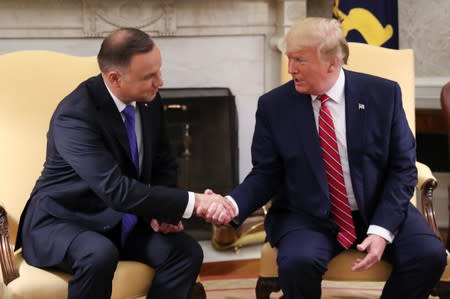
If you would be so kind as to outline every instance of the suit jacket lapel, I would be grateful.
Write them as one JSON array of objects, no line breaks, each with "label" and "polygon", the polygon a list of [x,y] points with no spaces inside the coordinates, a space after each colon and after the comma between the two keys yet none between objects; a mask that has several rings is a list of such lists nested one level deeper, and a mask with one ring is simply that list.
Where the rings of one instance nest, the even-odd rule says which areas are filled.
[{"label": "suit jacket lapel", "polygon": [[346,82],[345,86],[346,114],[346,127],[347,151],[354,195],[360,209],[364,209],[363,202],[363,182],[362,159],[364,151],[364,133],[366,129],[366,115],[370,108],[369,104],[360,86],[352,85],[352,77],[356,74],[346,71],[345,70]]},{"label": "suit jacket lapel", "polygon": [[325,173],[323,161],[320,150],[319,138],[313,112],[311,99],[310,95],[297,93],[294,88],[292,99],[292,105],[289,109],[290,113],[296,113],[293,117],[295,121],[296,132],[299,132],[299,137],[306,155],[307,161],[306,163],[309,163],[311,168],[319,183],[324,193],[328,195],[328,188],[326,175]]},{"label": "suit jacket lapel", "polygon": [[111,132],[112,136],[117,139],[120,146],[125,152],[131,164],[134,165],[131,156],[127,133],[124,124],[122,117],[116,106],[105,85],[100,75],[95,78],[94,82],[94,86],[91,88],[93,93],[94,93],[93,100],[96,103],[99,117],[99,123],[105,127],[105,132]]}]

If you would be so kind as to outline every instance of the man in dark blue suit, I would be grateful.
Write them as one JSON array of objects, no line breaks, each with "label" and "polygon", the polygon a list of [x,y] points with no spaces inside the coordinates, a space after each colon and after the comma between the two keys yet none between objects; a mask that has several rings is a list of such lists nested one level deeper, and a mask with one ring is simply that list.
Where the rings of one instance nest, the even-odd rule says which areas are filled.
[{"label": "man in dark blue suit", "polygon": [[[159,49],[145,32],[131,28],[123,28],[114,32],[103,41],[98,57],[101,74],[82,83],[59,104],[52,117],[47,137],[48,141],[46,159],[42,173],[35,186],[21,219],[16,247],[23,247],[23,256],[29,264],[40,267],[56,267],[73,274],[69,284],[69,298],[110,299],[114,272],[119,259],[136,260],[155,267],[156,273],[147,297],[154,299],[163,298],[188,299],[199,272],[203,257],[201,246],[183,231],[182,218],[189,218],[195,212],[211,221],[219,222],[214,213],[208,214],[208,208],[211,204],[219,208],[226,208],[230,204],[219,197],[189,192],[176,189],[176,163],[170,152],[162,103],[158,90],[163,84],[160,70],[162,61]],[[130,229],[124,229],[125,219],[131,219]],[[230,216],[222,217],[222,221],[230,221]]]},{"label": "man in dark blue suit", "polygon": [[[343,70],[342,65],[346,62],[349,52],[339,22],[332,19],[308,18],[292,26],[286,37],[288,68],[293,80],[263,95],[259,100],[252,146],[253,169],[245,179],[230,195],[237,205],[237,216],[233,221],[239,224],[254,211],[275,196],[265,223],[268,241],[277,248],[280,284],[286,299],[318,299],[321,295],[321,281],[330,260],[341,251],[355,246],[366,254],[364,259],[355,261],[352,269],[359,272],[368,269],[384,257],[392,261],[393,271],[383,290],[382,299],[427,298],[432,287],[438,282],[446,263],[446,254],[442,243],[432,231],[420,213],[410,202],[417,181],[415,142],[404,113],[399,85],[395,82],[365,74]],[[328,140],[321,127],[329,118],[333,121],[337,145],[335,163],[326,159]],[[334,171],[342,180],[341,188],[337,190],[330,175]],[[323,94],[327,97],[325,117],[321,114]],[[340,206],[334,203],[339,194],[344,195]],[[348,209],[348,220],[344,214],[344,209]]]}]

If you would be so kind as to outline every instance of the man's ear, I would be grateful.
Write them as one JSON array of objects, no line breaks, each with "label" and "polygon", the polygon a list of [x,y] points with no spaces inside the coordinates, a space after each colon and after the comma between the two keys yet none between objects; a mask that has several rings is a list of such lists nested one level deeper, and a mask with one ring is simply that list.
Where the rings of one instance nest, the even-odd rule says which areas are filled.
[{"label": "man's ear", "polygon": [[336,55],[332,60],[331,58],[330,64],[328,68],[328,72],[331,73],[332,73],[339,69],[340,67],[340,62],[338,57]]},{"label": "man's ear", "polygon": [[121,76],[119,72],[115,70],[114,70],[107,72],[105,78],[106,76],[106,79],[110,85],[116,87],[117,89],[120,85]]}]

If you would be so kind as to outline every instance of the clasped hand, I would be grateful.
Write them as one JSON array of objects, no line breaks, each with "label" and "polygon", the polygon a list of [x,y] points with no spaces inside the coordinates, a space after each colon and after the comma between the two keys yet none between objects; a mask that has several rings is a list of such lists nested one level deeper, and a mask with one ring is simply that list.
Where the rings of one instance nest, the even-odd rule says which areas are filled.
[{"label": "clasped hand", "polygon": [[198,193],[195,194],[195,200],[194,211],[196,215],[205,219],[205,221],[210,222],[214,224],[227,224],[236,216],[236,212],[234,207],[230,201],[224,197],[218,194],[215,194],[212,190],[208,189],[202,194]]}]

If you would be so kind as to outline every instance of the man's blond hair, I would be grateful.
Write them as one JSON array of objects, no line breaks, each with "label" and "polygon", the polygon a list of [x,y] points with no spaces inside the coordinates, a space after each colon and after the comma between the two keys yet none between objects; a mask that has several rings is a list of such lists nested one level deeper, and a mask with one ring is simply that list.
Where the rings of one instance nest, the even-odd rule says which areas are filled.
[{"label": "man's blond hair", "polygon": [[319,57],[322,61],[328,61],[337,56],[341,64],[346,64],[349,53],[348,45],[342,32],[341,26],[340,22],[335,19],[310,17],[311,18],[306,18],[294,24],[288,32],[285,38],[286,52],[294,52],[306,48],[317,48]]}]

